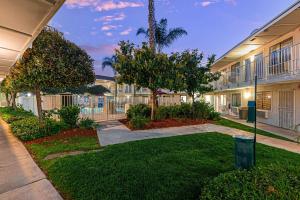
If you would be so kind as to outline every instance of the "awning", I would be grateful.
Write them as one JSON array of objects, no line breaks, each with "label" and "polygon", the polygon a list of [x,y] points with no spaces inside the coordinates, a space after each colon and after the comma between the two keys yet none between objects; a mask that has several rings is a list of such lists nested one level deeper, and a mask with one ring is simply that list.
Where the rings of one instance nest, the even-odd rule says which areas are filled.
[{"label": "awning", "polygon": [[40,32],[43,28],[50,20],[56,12],[61,6],[65,0],[2,0],[0,8],[0,77],[3,77],[9,70],[9,69],[30,45]]},{"label": "awning", "polygon": [[295,3],[268,23],[259,29],[254,31],[252,34],[221,57],[213,64],[213,68],[218,69],[216,68],[222,67],[226,65],[236,61],[242,57],[268,43],[294,30],[300,26],[300,0]]}]

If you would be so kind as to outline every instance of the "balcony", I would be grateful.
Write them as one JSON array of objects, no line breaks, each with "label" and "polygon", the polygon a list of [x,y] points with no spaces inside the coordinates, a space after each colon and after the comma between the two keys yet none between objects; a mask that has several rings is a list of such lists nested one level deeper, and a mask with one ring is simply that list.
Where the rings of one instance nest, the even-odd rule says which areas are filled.
[{"label": "balcony", "polygon": [[218,91],[230,89],[235,89],[250,86],[254,84],[254,78],[256,73],[258,80],[258,84],[264,84],[293,81],[300,80],[300,44],[286,47],[273,51],[267,56],[263,58],[262,54],[254,57],[253,62],[249,59],[244,61],[242,65],[236,66],[226,71],[221,71],[221,76],[219,80],[212,83],[216,90]]}]

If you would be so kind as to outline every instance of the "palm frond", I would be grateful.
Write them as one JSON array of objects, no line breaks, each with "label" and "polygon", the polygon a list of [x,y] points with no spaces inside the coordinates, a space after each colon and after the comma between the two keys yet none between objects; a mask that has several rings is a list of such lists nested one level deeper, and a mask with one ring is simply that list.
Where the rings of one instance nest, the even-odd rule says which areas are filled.
[{"label": "palm frond", "polygon": [[138,29],[136,34],[137,36],[141,34],[144,34],[146,38],[149,37],[149,30],[147,29],[146,31],[146,29],[142,27]]},{"label": "palm frond", "polygon": [[185,35],[187,35],[187,31],[182,28],[178,27],[176,28],[170,29],[165,41],[165,46],[169,46],[173,41]]}]

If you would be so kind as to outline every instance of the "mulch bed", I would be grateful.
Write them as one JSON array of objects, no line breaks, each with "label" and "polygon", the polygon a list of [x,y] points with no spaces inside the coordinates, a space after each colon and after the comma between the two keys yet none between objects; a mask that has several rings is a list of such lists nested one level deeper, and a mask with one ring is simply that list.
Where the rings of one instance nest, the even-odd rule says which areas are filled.
[{"label": "mulch bed", "polygon": [[[166,119],[164,120],[160,120],[152,121],[143,128],[142,130],[150,129],[164,128],[173,127],[179,127],[183,126],[194,125],[205,124],[209,122],[209,120],[193,119]],[[132,130],[140,130],[142,129],[133,129],[133,127],[131,127],[128,120],[126,119],[122,119],[124,120],[118,120]]]},{"label": "mulch bed", "polygon": [[27,141],[23,143],[28,144],[40,144],[46,142],[48,142],[56,140],[64,139],[72,137],[80,136],[89,137],[97,137],[97,131],[95,130],[89,129],[85,129],[75,128],[77,129],[72,129],[66,130],[54,135],[45,137],[43,138],[36,139],[31,141]]}]

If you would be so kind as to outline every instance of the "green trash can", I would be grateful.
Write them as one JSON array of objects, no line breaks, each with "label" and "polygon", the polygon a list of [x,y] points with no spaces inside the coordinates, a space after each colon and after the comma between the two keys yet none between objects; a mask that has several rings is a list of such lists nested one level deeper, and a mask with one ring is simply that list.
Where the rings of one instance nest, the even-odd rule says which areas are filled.
[{"label": "green trash can", "polygon": [[252,123],[255,121],[255,101],[248,101],[248,117],[247,122]]},{"label": "green trash can", "polygon": [[249,169],[254,166],[254,138],[252,137],[240,136],[236,136],[234,137],[235,143],[235,167],[238,169]]}]

